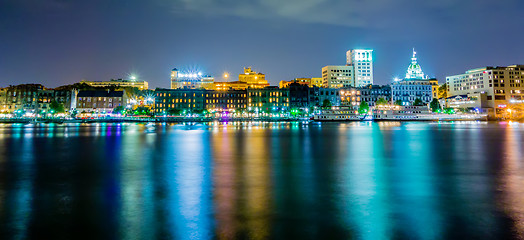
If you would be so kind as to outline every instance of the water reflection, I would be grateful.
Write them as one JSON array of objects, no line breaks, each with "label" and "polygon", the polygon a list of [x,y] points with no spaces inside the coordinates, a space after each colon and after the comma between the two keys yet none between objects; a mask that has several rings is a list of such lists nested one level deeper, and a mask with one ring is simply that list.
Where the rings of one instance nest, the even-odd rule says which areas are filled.
[{"label": "water reflection", "polygon": [[373,123],[301,123],[216,122],[205,124],[196,123],[176,124],[0,124],[0,239],[73,239],[78,238],[101,239],[197,239],[338,238],[376,239],[389,238],[440,239],[518,238],[524,234],[524,204],[523,137],[524,125],[516,123],[405,123],[395,122]]}]

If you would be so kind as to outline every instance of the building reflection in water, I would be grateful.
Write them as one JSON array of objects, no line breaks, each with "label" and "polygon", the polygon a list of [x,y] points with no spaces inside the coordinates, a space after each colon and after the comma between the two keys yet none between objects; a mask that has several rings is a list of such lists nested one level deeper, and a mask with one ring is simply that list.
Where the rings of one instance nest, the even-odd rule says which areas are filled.
[{"label": "building reflection in water", "polygon": [[214,165],[214,200],[217,238],[228,239],[241,237],[253,239],[266,239],[270,230],[268,213],[271,202],[270,187],[271,189],[270,163],[271,153],[268,148],[267,141],[268,129],[257,126],[231,126],[226,126],[225,131],[214,132],[211,140],[212,144]]},{"label": "building reflection in water", "polygon": [[212,171],[211,173],[212,159],[209,152],[210,148],[207,133],[200,130],[194,130],[192,131],[185,131],[182,138],[176,135],[172,135],[164,144],[169,144],[166,148],[166,155],[163,156],[165,160],[164,173],[167,189],[167,195],[163,201],[166,205],[168,213],[167,228],[172,230],[170,235],[177,239],[205,239],[213,236],[213,223],[210,215],[212,211]]},{"label": "building reflection in water", "polygon": [[522,174],[524,169],[524,156],[522,148],[524,147],[524,140],[522,136],[522,127],[524,126],[517,123],[512,123],[507,126],[505,130],[505,136],[503,148],[504,155],[501,159],[503,166],[501,170],[500,183],[500,193],[503,200],[500,204],[500,208],[514,221],[514,231],[520,236],[524,236],[524,178]]},{"label": "building reflection in water", "polygon": [[359,239],[376,239],[385,238],[389,235],[391,227],[387,217],[390,213],[388,198],[389,192],[385,172],[385,166],[386,160],[383,155],[384,142],[378,127],[370,127],[369,125],[359,124],[348,129],[345,134],[341,134],[344,138],[337,141],[346,144],[340,148],[345,150],[340,152],[342,162],[339,174],[341,188],[341,199],[337,201],[341,206],[345,226],[352,226],[354,236]]},{"label": "building reflection in water", "polygon": [[523,147],[522,124],[430,123],[362,123],[221,123],[199,124],[67,124],[0,125],[0,238],[74,239],[79,236],[94,239],[138,239],[150,238],[173,239],[241,238],[260,239],[272,238],[293,239],[311,238],[364,239],[399,238],[445,239],[512,238],[524,235]]}]

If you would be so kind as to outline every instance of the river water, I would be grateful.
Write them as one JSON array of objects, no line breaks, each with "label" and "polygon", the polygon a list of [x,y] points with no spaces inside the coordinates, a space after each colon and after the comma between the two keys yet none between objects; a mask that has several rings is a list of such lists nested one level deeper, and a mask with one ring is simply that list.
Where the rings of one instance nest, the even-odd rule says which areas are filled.
[{"label": "river water", "polygon": [[518,239],[524,237],[524,124],[473,122],[440,123],[359,122],[355,123],[219,123],[197,124],[39,124],[35,125],[11,124],[0,125],[0,239],[234,239]]}]

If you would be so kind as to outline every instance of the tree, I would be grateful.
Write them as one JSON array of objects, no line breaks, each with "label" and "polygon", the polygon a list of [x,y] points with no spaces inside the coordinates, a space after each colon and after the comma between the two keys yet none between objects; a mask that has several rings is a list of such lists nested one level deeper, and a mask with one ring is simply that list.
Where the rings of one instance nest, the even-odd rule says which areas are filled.
[{"label": "tree", "polygon": [[75,118],[78,114],[78,110],[75,109],[71,111],[71,117]]},{"label": "tree", "polygon": [[388,104],[387,100],[383,98],[379,98],[376,103],[376,105],[386,105]]},{"label": "tree", "polygon": [[400,99],[395,101],[395,105],[402,106],[402,102]]},{"label": "tree", "polygon": [[323,102],[323,103],[322,107],[325,108],[330,108],[332,105],[330,100],[329,99],[325,99]]},{"label": "tree", "polygon": [[196,114],[200,115],[204,114],[205,109],[192,109],[192,111],[190,111],[194,114]]},{"label": "tree", "polygon": [[49,106],[51,111],[53,111],[55,113],[61,113],[65,112],[65,108],[63,104],[58,102],[55,100],[53,100],[50,104]]},{"label": "tree", "polygon": [[179,115],[183,112],[181,111],[183,110],[174,108],[170,108],[167,110],[167,114],[170,115]]},{"label": "tree", "polygon": [[124,114],[125,108],[122,106],[118,106],[113,109],[113,113],[115,113]]},{"label": "tree", "polygon": [[439,86],[438,91],[438,98],[441,99],[443,98],[447,98],[447,85],[445,82],[444,84]]},{"label": "tree", "polygon": [[413,104],[415,106],[423,106],[424,104],[421,99],[417,98],[417,100],[416,98]]},{"label": "tree", "polygon": [[141,106],[137,107],[134,111],[134,115],[150,115],[150,111],[151,112],[149,107],[145,106]]},{"label": "tree", "polygon": [[436,111],[440,110],[441,107],[439,101],[435,98],[431,101],[430,105],[430,109],[431,108],[433,112],[438,112]]},{"label": "tree", "polygon": [[363,101],[362,101],[359,107],[359,110],[358,110],[360,114],[363,114],[368,112],[369,108],[369,104],[367,102]]}]

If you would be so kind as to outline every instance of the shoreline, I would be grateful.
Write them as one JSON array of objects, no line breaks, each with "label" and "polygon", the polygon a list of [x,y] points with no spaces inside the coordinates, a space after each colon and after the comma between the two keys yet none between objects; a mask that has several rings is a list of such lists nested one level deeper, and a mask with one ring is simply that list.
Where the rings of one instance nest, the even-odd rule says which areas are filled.
[{"label": "shoreline", "polygon": [[265,119],[265,118],[252,119],[246,118],[222,118],[218,119],[212,118],[137,118],[108,119],[106,118],[98,119],[25,119],[0,119],[0,123],[11,124],[50,123],[55,123],[59,124],[68,123],[197,123],[220,122],[317,122],[321,123],[334,122],[366,122],[370,121],[375,122],[447,122],[464,122],[468,121],[491,122],[504,122],[508,121],[519,122],[524,122],[524,120],[494,119],[479,120],[465,119],[441,120],[373,120],[352,120],[350,121],[346,120],[336,121],[332,120],[324,121],[317,121],[306,118],[280,118],[276,119],[272,118]]}]

